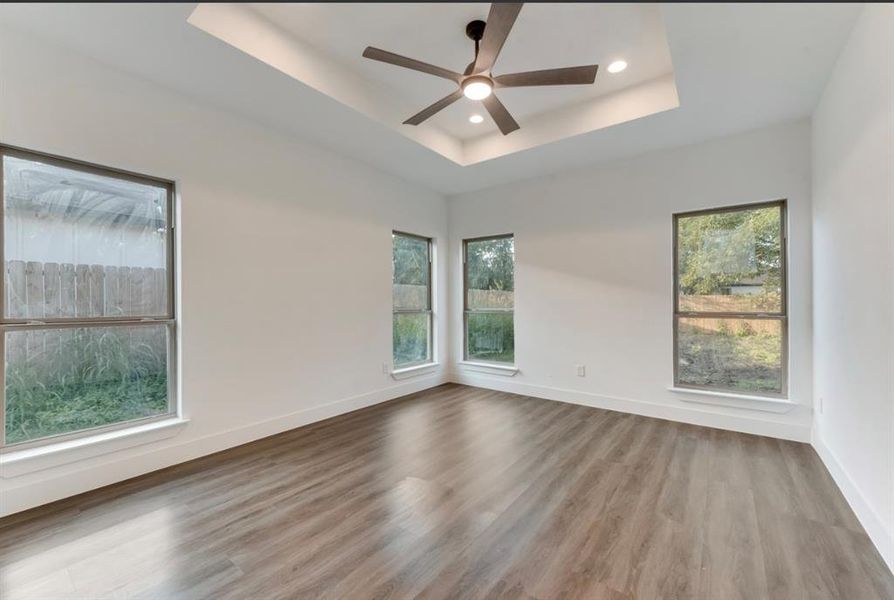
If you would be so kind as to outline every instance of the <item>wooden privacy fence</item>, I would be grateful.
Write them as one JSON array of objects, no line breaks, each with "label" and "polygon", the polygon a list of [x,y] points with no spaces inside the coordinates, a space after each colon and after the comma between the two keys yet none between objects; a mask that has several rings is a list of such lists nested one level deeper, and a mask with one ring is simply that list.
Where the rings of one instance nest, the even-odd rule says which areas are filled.
[{"label": "wooden privacy fence", "polygon": [[[165,268],[123,267],[12,260],[6,263],[4,289],[10,317],[39,320],[48,318],[117,316],[126,317],[164,316],[167,312],[167,284]],[[5,349],[7,361],[7,392],[10,386],[21,388],[36,384],[51,385],[66,381],[76,381],[89,371],[96,377],[120,377],[138,367],[144,371],[159,371],[165,368],[166,329],[164,325],[107,328],[19,330],[5,335]]]},{"label": "wooden privacy fence", "polygon": [[[780,299],[778,294],[768,294],[764,295],[700,295],[680,296],[680,307],[681,311],[706,312],[755,312],[766,311],[771,312],[778,309]],[[688,328],[706,332],[721,332],[731,334],[760,334],[779,335],[781,330],[779,321],[772,319],[750,319],[746,321],[739,319],[712,318],[707,315],[684,321]]]},{"label": "wooden privacy fence", "polygon": [[685,311],[704,312],[774,312],[778,310],[780,303],[780,294],[734,294],[718,295],[680,295],[680,309]]},{"label": "wooden privacy fence", "polygon": [[424,285],[402,284],[393,284],[392,292],[393,296],[393,307],[400,309],[425,309],[428,304],[428,287]]},{"label": "wooden privacy fence", "polygon": [[471,308],[490,308],[513,309],[514,305],[514,290],[485,290],[472,288],[468,290],[468,306]]},{"label": "wooden privacy fence", "polygon": [[167,315],[167,281],[165,268],[124,267],[11,260],[5,264],[5,291],[9,317],[40,320],[47,318],[72,317],[131,316],[138,317]]}]

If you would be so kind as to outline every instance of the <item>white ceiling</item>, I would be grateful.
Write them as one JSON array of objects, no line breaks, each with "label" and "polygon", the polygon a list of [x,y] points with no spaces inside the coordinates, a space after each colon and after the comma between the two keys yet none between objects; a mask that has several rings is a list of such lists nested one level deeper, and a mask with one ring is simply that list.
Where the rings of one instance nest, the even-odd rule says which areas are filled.
[{"label": "white ceiling", "polygon": [[[420,74],[362,58],[364,39],[396,40],[390,25],[396,21],[406,31],[417,31],[403,36],[401,51],[426,57],[439,55],[435,61],[462,70],[470,56],[470,46],[452,25],[477,16],[481,6],[464,4],[422,5],[415,4],[335,5],[265,5],[258,9],[251,5],[203,3],[189,16],[189,23],[289,76],[463,166],[474,164],[678,107],[679,103],[660,17],[655,5],[628,5],[608,11],[593,11],[603,5],[530,5],[519,34],[509,36],[506,62],[501,54],[497,67],[514,64],[537,63],[546,53],[567,66],[594,61],[593,56],[611,56],[620,43],[581,42],[561,48],[548,44],[535,30],[538,25],[552,31],[570,30],[576,39],[587,40],[596,28],[592,25],[614,19],[621,30],[628,31],[630,49],[651,72],[636,80],[602,76],[595,84],[574,89],[551,88],[498,91],[513,112],[520,108],[522,129],[504,137],[494,125],[482,126],[476,136],[464,139],[460,134],[470,126],[461,111],[481,105],[464,99],[417,127],[401,124],[409,116],[455,90],[455,83],[428,75],[419,84]],[[429,12],[435,26],[418,26]],[[303,37],[306,33],[315,37],[317,47]],[[355,29],[353,36],[341,28]],[[523,43],[528,36],[537,43]],[[596,47],[610,44],[611,50]]]},{"label": "white ceiling", "polygon": [[[0,25],[22,29],[215,106],[236,113],[280,131],[315,143],[449,195],[658,149],[700,141],[810,114],[861,6],[857,5],[761,4],[670,4],[659,7],[673,66],[680,107],[464,167],[407,137],[192,26],[186,20],[197,5],[191,4],[7,4],[0,7]],[[420,51],[421,46],[403,47],[412,37],[401,38],[377,22],[367,30],[383,37],[358,41],[437,62]],[[521,48],[516,59],[520,69],[558,66],[550,62],[532,64],[538,53],[527,57]],[[358,10],[374,10],[364,5],[343,5],[332,10],[352,14]],[[438,4],[412,7],[422,15],[450,7]],[[523,10],[561,10],[564,6],[529,5]],[[350,31],[363,32],[363,18],[352,22]],[[455,14],[461,36],[466,15]],[[406,84],[417,91],[425,75]],[[519,43],[535,35],[518,30]],[[404,78],[396,67],[384,77]],[[558,61],[573,56],[574,49],[564,50]],[[448,24],[440,24],[437,29],[447,38]],[[317,33],[338,38],[329,28]]]},{"label": "white ceiling", "polygon": [[[526,118],[552,109],[578,104],[673,72],[658,4],[559,4],[531,4],[524,6],[494,68],[495,75],[577,65],[598,64],[603,67],[594,85],[580,86],[501,89],[498,95],[524,128]],[[276,25],[366,79],[381,81],[396,95],[407,97],[415,112],[454,91],[456,85],[447,80],[365,59],[360,55],[366,46],[377,47],[461,72],[474,56],[474,44],[465,34],[465,24],[476,19],[487,20],[488,3],[396,4],[274,4],[255,4],[250,7]],[[424,127],[437,127],[463,141],[497,131],[489,117],[480,125],[472,125],[467,119],[473,112],[487,116],[480,103],[463,98],[427,121]],[[611,75],[604,69],[611,61],[622,58],[629,63],[628,71]]]}]

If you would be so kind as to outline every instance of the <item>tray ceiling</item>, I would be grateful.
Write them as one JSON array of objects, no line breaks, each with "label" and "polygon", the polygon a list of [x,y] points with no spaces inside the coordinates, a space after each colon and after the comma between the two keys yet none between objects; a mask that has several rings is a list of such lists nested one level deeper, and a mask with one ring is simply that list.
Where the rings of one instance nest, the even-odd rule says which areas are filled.
[{"label": "tray ceiling", "polygon": [[[504,138],[464,139],[444,134],[440,128],[406,127],[429,144],[420,143],[397,125],[420,107],[417,99],[394,94],[387,81],[369,79],[370,88],[382,86],[393,102],[406,102],[381,121],[333,97],[345,91],[326,78],[326,69],[314,70],[294,59],[286,68],[302,67],[321,84],[331,85],[333,94],[323,93],[188,23],[197,4],[96,3],[92,4],[0,3],[0,35],[21,35],[37,43],[60,47],[182,95],[204,109],[225,111],[235,119],[247,119],[278,134],[353,159],[441,193],[456,194],[728,135],[810,115],[861,8],[854,4],[664,4],[658,7],[673,62],[673,73],[602,97],[603,101],[627,94],[629,102],[609,102],[601,111],[597,97],[592,117],[614,125],[576,135],[573,128],[580,120],[563,121],[572,131],[562,139],[548,144],[531,121],[520,120],[523,128]],[[315,49],[315,40],[301,41],[281,27],[270,37],[270,19],[252,11],[261,28],[244,27],[247,35],[255,35],[273,48],[299,46],[344,69],[338,58]],[[637,110],[644,87],[679,92],[679,107],[624,121],[623,109]],[[487,5],[471,5],[482,12],[454,15],[460,29],[456,40],[458,56],[463,56],[462,27],[468,18],[483,16]],[[489,160],[475,160],[470,153],[474,147],[482,157],[505,151],[504,143],[511,140],[521,149],[526,143],[539,144]],[[443,4],[414,5],[418,15],[450,8]],[[0,118],[0,133],[8,143],[27,143],[12,137]],[[365,4],[350,4],[338,10],[368,10]],[[524,11],[562,5],[528,5]],[[398,5],[374,5],[386,11],[398,10]],[[561,118],[551,135],[563,135]],[[363,102],[370,94],[355,94],[353,101]],[[548,110],[554,116],[576,106]],[[631,61],[627,74],[634,75],[638,62]],[[406,27],[401,27],[390,39],[398,40]],[[335,35],[331,27],[320,32],[325,37]],[[358,45],[384,43],[365,38]],[[430,150],[430,144],[441,144],[441,152]],[[19,58],[8,54],[6,64]],[[423,84],[421,75],[413,83]]]},{"label": "tray ceiling", "polygon": [[[361,58],[364,47],[371,45],[461,72],[474,56],[474,45],[464,34],[466,22],[487,17],[489,4],[257,4],[251,5],[199,4],[189,18],[189,23],[459,164],[468,165],[678,107],[671,60],[659,6],[652,4],[529,4],[524,7],[494,69],[495,74],[598,63],[601,68],[594,85],[582,86],[501,89],[498,95],[523,128],[503,137],[479,102],[464,98],[418,127],[400,124],[409,116],[455,89],[453,82]],[[628,62],[628,70],[611,75],[605,68],[618,58]],[[480,125],[469,123],[469,117],[475,113],[486,116]]]}]

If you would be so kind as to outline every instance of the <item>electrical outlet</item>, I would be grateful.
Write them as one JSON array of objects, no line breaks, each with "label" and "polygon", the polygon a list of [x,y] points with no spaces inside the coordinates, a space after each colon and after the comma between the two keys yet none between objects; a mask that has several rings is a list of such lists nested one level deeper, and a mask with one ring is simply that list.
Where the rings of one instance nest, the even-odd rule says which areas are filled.
[{"label": "electrical outlet", "polygon": [[586,373],[586,369],[585,365],[581,364],[577,364],[579,365],[576,365],[576,372],[578,377],[585,377]]},{"label": "electrical outlet", "polygon": [[386,375],[390,373],[390,368],[388,363],[383,361],[382,366],[382,373]]},{"label": "electrical outlet", "polygon": [[820,414],[823,414],[824,410],[824,401],[823,397],[820,396],[819,399],[819,410]]}]

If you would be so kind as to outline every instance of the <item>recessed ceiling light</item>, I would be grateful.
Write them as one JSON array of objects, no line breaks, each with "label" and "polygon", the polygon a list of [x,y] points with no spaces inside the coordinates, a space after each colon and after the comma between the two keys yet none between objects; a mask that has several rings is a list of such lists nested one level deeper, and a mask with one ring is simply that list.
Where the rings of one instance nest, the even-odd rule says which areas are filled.
[{"label": "recessed ceiling light", "polygon": [[474,114],[469,117],[469,122],[474,124],[478,124],[482,123],[484,119],[483,118],[480,114]]},{"label": "recessed ceiling light", "polygon": [[609,65],[607,69],[610,73],[614,74],[619,73],[625,70],[628,66],[626,61],[622,60],[616,60]]},{"label": "recessed ceiling light", "polygon": [[463,81],[462,86],[463,92],[466,97],[473,100],[482,100],[491,95],[492,89],[492,84],[490,78],[483,76],[472,76]]}]

